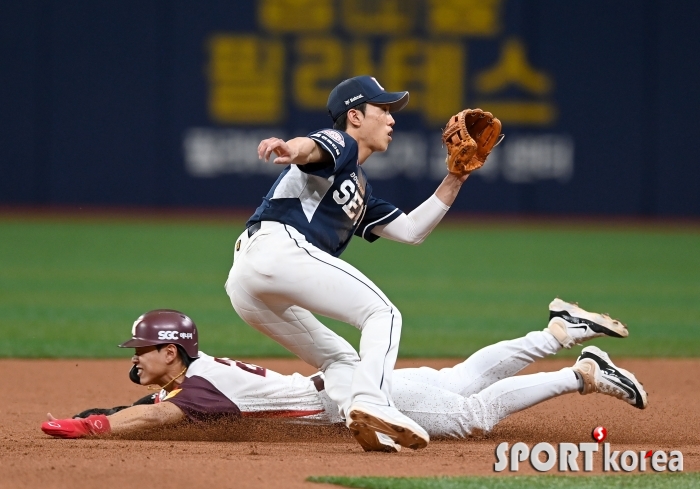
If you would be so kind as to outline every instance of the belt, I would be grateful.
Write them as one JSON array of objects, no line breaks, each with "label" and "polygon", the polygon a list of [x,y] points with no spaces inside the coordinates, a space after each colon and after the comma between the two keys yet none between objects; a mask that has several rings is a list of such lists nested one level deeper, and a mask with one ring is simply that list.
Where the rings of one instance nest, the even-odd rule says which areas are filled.
[{"label": "belt", "polygon": [[248,227],[247,230],[248,238],[251,238],[255,233],[261,229],[261,222],[257,222]]},{"label": "belt", "polygon": [[325,388],[325,384],[323,376],[320,374],[318,374],[310,378],[310,379],[314,384],[318,392],[322,392]]},{"label": "belt", "polygon": [[[261,222],[256,222],[246,229],[247,238],[250,239],[255,233],[261,229]],[[240,249],[242,244],[241,239],[238,239],[235,244],[235,250],[237,253]]]}]

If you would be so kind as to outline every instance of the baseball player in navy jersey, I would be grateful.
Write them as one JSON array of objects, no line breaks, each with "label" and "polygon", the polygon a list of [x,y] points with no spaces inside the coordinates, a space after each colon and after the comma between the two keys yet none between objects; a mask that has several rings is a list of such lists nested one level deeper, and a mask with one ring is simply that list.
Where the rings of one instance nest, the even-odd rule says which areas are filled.
[{"label": "baseball player in navy jersey", "polygon": [[[342,82],[331,91],[327,106],[334,123],[333,128],[314,130],[306,136],[284,141],[274,137],[261,141],[258,148],[259,159],[286,166],[247,224],[235,245],[234,261],[225,287],[233,306],[242,319],[324,373],[327,393],[340,407],[340,414],[365,450],[384,449],[374,433],[384,433],[400,445],[416,449],[427,446],[430,436],[421,426],[397,410],[391,396],[392,374],[397,356],[403,319],[396,306],[369,278],[339,258],[354,234],[372,242],[382,237],[408,244],[420,244],[445,215],[467,177],[448,174],[431,197],[407,215],[375,196],[362,166],[373,153],[386,151],[391,141],[395,122],[392,114],[405,107],[409,99],[409,92],[386,92],[373,76],[359,76]],[[348,323],[361,331],[359,355],[350,344],[314,317],[314,313]]]},{"label": "baseball player in navy jersey", "polygon": [[[338,407],[327,394],[323,372],[308,377],[298,374],[282,375],[262,367],[226,358],[214,358],[198,350],[198,330],[193,321],[181,312],[170,310],[155,310],[140,316],[133,325],[131,338],[119,346],[135,348],[130,379],[140,385],[156,384],[161,392],[146,397],[130,407],[86,410],[72,419],[57,419],[49,414],[41,429],[51,436],[71,438],[112,433],[121,434],[170,425],[183,421],[202,422],[224,419],[245,422],[245,418],[272,418],[305,424],[331,424],[341,422]],[[647,406],[647,395],[633,374],[614,365],[606,353],[595,347],[585,347],[575,364],[559,371],[512,377],[535,360],[596,337],[626,337],[627,333],[625,326],[607,316],[589,312],[556,298],[550,305],[550,321],[544,330],[529,333],[524,337],[498,343],[482,349],[457,366],[438,370],[426,367],[395,370],[392,394],[396,407],[404,414],[425,428],[430,436],[462,438],[491,431],[496,424],[511,414],[562,394],[579,392],[583,394],[598,392],[618,398],[640,409]],[[383,451],[395,452],[401,447],[390,437],[380,432],[376,434]]]}]

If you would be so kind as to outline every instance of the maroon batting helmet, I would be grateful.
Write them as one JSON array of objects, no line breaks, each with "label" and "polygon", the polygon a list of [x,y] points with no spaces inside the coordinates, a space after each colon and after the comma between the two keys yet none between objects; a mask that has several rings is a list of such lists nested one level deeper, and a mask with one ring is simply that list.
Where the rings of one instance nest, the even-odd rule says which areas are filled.
[{"label": "maroon batting helmet", "polygon": [[119,347],[128,348],[166,344],[173,344],[180,345],[190,358],[198,358],[198,333],[195,323],[186,315],[178,311],[166,309],[158,309],[143,314],[133,323],[131,339],[119,345]]}]

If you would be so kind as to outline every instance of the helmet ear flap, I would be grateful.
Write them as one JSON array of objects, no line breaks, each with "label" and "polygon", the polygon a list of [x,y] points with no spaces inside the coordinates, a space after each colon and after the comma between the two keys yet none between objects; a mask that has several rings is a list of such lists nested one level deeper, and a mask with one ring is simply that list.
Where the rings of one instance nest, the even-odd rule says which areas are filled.
[{"label": "helmet ear flap", "polygon": [[136,365],[133,365],[130,371],[129,372],[129,379],[136,384],[141,385],[139,376],[138,375],[138,371]]}]

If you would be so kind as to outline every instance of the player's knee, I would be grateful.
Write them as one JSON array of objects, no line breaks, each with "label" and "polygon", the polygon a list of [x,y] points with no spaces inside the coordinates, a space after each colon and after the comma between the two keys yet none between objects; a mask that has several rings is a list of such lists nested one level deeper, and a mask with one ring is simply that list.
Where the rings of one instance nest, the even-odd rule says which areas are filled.
[{"label": "player's knee", "polygon": [[502,408],[501,403],[488,403],[479,393],[465,398],[463,407],[465,430],[472,436],[480,436],[488,434],[494,429],[500,418],[499,414]]},{"label": "player's knee", "polygon": [[400,330],[402,326],[402,316],[399,310],[395,308],[393,310],[393,324],[394,328],[396,328]]},{"label": "player's knee", "polygon": [[361,325],[361,329],[369,323],[376,322],[389,323],[394,329],[400,329],[402,324],[402,316],[399,310],[392,304],[388,303],[389,304],[382,304],[372,309],[366,317]]},{"label": "player's knee", "polygon": [[460,426],[463,437],[481,437],[487,435],[493,431],[494,426],[487,421],[480,417],[468,415],[461,419]]}]

